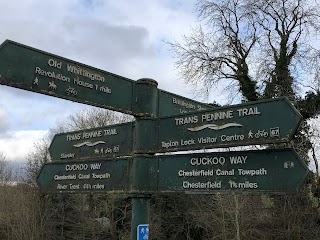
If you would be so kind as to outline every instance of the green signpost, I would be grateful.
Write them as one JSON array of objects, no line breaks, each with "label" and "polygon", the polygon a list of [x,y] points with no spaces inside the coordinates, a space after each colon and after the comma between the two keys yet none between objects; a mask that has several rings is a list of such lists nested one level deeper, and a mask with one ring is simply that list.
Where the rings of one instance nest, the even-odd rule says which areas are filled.
[{"label": "green signpost", "polygon": [[[250,145],[287,142],[292,138],[302,119],[300,114],[285,97],[275,99],[264,100],[229,106],[216,108],[213,110],[208,110],[185,114],[151,120],[141,120],[136,124],[142,129],[148,129],[148,131],[140,131],[137,135],[136,153],[145,153],[170,152],[186,150],[208,149],[216,147],[224,147]],[[151,132],[155,135],[151,140],[145,136]]]},{"label": "green signpost", "polygon": [[49,148],[50,157],[54,160],[68,160],[77,159],[77,160],[102,158],[118,156],[128,156],[132,155],[133,123],[126,123],[124,124],[120,124],[98,128],[65,133],[55,135],[53,140]]},{"label": "green signpost", "polygon": [[[224,107],[172,117],[160,118],[153,122],[159,133],[156,145],[157,147],[156,152],[163,152],[220,147],[224,147],[261,144],[283,142],[288,142],[293,136],[300,123],[302,118],[300,114],[285,97],[281,98],[252,102]],[[141,143],[142,152],[144,143]]]},{"label": "green signpost", "polygon": [[275,99],[259,101],[219,108],[163,118],[153,119],[138,119],[132,128],[132,123],[119,125],[115,125],[103,128],[56,135],[50,147],[50,151],[53,159],[78,158],[90,158],[99,156],[103,157],[110,156],[127,156],[133,153],[151,153],[168,152],[197,149],[208,149],[216,147],[226,147],[244,145],[250,145],[271,143],[288,142],[293,136],[302,118],[300,114],[291,104],[285,97]]},{"label": "green signpost", "polygon": [[67,59],[14,42],[7,40],[0,46],[0,83],[6,85],[65,99],[95,106],[114,110],[126,113],[132,113],[133,81],[117,75],[104,71]]},{"label": "green signpost", "polygon": [[283,149],[279,150],[269,150],[251,151],[229,152],[206,153],[200,154],[175,155],[159,157],[159,170],[158,191],[163,192],[187,192],[195,194],[207,193],[246,192],[293,192],[302,184],[309,171],[306,165],[292,149]]},{"label": "green signpost", "polygon": [[149,226],[150,195],[156,192],[183,192],[197,194],[209,194],[219,192],[290,192],[296,190],[302,183],[309,171],[306,165],[292,149],[212,153],[153,156],[157,153],[262,144],[269,144],[287,142],[291,140],[302,119],[300,114],[285,97],[217,108],[158,89],[158,82],[146,78],[135,81],[11,41],[7,39],[0,47],[0,84],[5,85],[133,115],[137,118],[135,122],[59,134],[55,136],[49,149],[53,162],[44,164],[37,178],[39,189],[45,193],[81,193],[86,192],[107,193],[111,192],[132,194],[132,204],[131,239],[136,240],[138,226]]},{"label": "green signpost", "polygon": [[168,155],[158,156],[147,156],[143,155],[127,158],[108,158],[101,160],[80,161],[76,160],[53,162],[44,166],[39,175],[37,181],[42,192],[61,193],[102,192],[117,192],[138,194],[160,192],[183,192],[197,194],[205,194],[235,192],[293,192],[301,185],[308,173],[308,168],[292,148],[276,150],[244,151]]},{"label": "green signpost", "polygon": [[129,175],[129,168],[130,160],[121,158],[123,159],[114,159],[92,160],[88,162],[71,160],[66,162],[58,161],[60,162],[52,162],[44,165],[41,170],[37,178],[37,183],[41,191],[45,193],[73,193],[96,192],[127,192],[129,189],[129,184],[130,180]]},{"label": "green signpost", "polygon": [[172,93],[161,90],[159,90],[158,93],[158,99],[159,111],[158,116],[161,117],[171,116],[188,113],[193,112],[208,110],[213,108],[212,106],[186,98],[180,96]]},{"label": "green signpost", "polygon": [[[148,115],[148,112],[144,111],[147,105],[152,104],[148,99],[144,99],[144,96],[149,91],[136,81],[71,60],[24,45],[8,40],[7,40],[0,45],[0,84],[14,87],[55,97],[61,98],[81,103],[117,111],[138,116]],[[156,88],[155,97],[157,111],[152,117],[162,116],[163,117],[181,113],[201,110],[211,108],[210,105],[202,103],[173,94]]]}]

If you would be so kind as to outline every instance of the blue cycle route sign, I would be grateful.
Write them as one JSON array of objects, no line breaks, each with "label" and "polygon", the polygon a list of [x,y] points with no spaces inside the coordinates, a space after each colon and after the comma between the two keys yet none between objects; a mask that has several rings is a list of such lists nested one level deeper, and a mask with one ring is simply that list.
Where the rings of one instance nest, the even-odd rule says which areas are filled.
[{"label": "blue cycle route sign", "polygon": [[137,226],[137,240],[148,240],[149,238],[149,224],[141,224]]}]

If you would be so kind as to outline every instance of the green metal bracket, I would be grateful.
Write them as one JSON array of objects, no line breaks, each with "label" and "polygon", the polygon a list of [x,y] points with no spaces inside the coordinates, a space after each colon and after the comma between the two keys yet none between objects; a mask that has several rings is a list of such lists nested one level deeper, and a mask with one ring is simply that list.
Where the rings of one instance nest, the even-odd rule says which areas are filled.
[{"label": "green metal bracket", "polygon": [[158,132],[157,133],[158,130],[156,126],[157,120],[155,119],[143,119],[137,118],[134,125],[134,144],[133,148],[135,153],[140,154],[152,154],[157,152]]},{"label": "green metal bracket", "polygon": [[158,95],[158,87],[157,89],[158,84],[155,80],[147,78],[143,78],[136,81],[134,87],[134,92],[133,111],[139,113],[139,114],[140,115],[135,117],[148,118],[155,118],[157,117]]},{"label": "green metal bracket", "polygon": [[135,155],[134,159],[132,161],[132,165],[131,172],[132,180],[130,190],[131,193],[142,194],[146,194],[144,193],[150,194],[157,191],[157,183],[158,163],[157,158],[154,157],[150,155]]}]

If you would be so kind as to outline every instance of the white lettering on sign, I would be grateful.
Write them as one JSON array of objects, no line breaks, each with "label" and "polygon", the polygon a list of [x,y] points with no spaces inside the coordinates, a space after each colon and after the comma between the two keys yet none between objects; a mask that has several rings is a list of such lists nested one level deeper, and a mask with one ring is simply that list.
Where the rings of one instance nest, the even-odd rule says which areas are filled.
[{"label": "white lettering on sign", "polygon": [[238,182],[238,183],[234,181],[231,180],[228,182],[231,189],[257,189],[258,187],[258,183],[254,182],[254,183],[248,181],[242,182]]},{"label": "white lettering on sign", "polygon": [[102,131],[93,131],[89,132],[83,132],[82,137],[82,139],[86,139],[100,137],[102,136]]},{"label": "white lettering on sign", "polygon": [[84,87],[88,88],[93,89],[93,84],[91,83],[86,82],[79,79],[79,77],[75,78],[74,77],[73,84]]},{"label": "white lettering on sign", "polygon": [[84,180],[90,179],[90,174],[78,174],[78,178],[79,180],[86,179]]},{"label": "white lettering on sign", "polygon": [[230,170],[216,169],[215,172],[217,176],[234,176],[235,174],[234,169]]},{"label": "white lettering on sign", "polygon": [[67,164],[65,167],[65,169],[68,173],[68,171],[78,171],[87,170],[88,168],[88,164],[81,163],[83,164],[69,164],[71,165]]},{"label": "white lettering on sign", "polygon": [[68,175],[54,175],[54,179],[55,181],[66,180],[75,180],[76,178],[76,174],[72,174]]},{"label": "white lettering on sign", "polygon": [[58,80],[65,82],[69,82],[69,83],[71,82],[69,77],[67,77],[59,73],[60,74],[58,74],[53,71],[47,71],[43,70],[39,67],[36,67],[35,69],[35,73],[39,75],[44,76]]},{"label": "white lettering on sign", "polygon": [[224,165],[226,161],[225,157],[221,156],[222,157],[207,157],[191,158],[190,163],[192,166],[209,165]]},{"label": "white lettering on sign", "polygon": [[217,137],[205,137],[207,138],[202,137],[197,139],[199,144],[202,144],[213,143],[217,142]]},{"label": "white lettering on sign", "polygon": [[226,135],[222,135],[218,137],[200,137],[196,139],[192,138],[188,139],[181,139],[178,141],[171,141],[173,140],[166,141],[162,141],[161,143],[161,147],[166,149],[181,146],[183,147],[196,145],[199,144],[208,144],[217,143],[219,139],[219,141],[224,142],[241,141],[245,140],[245,135],[240,134]]},{"label": "white lettering on sign", "polygon": [[202,111],[208,109],[203,107],[199,105],[198,105],[197,107],[198,111]]},{"label": "white lettering on sign", "polygon": [[191,116],[189,117],[179,118],[175,118],[175,124],[177,125],[181,125],[193,123],[198,123],[198,116]]},{"label": "white lettering on sign", "polygon": [[202,115],[202,122],[207,122],[214,121],[218,120],[229,119],[233,118],[233,111],[229,110],[230,111],[225,111],[210,113],[206,113]]},{"label": "white lettering on sign", "polygon": [[105,82],[105,78],[102,76],[96,73],[93,73],[87,70],[83,69],[78,66],[75,66],[67,64],[67,71],[68,71],[77,75],[83,76],[88,78],[92,80],[92,81],[95,80],[101,82]]},{"label": "white lettering on sign", "polygon": [[99,163],[93,163],[91,164],[90,165],[90,169],[93,170],[100,170],[101,169],[101,165],[103,164]]},{"label": "white lettering on sign", "polygon": [[261,169],[250,170],[242,169],[238,169],[238,172],[240,176],[248,175],[252,176],[267,175],[267,170],[264,168],[259,168]]},{"label": "white lettering on sign", "polygon": [[69,184],[69,189],[72,190],[79,190],[80,188],[80,184]]},{"label": "white lettering on sign", "polygon": [[162,149],[163,148],[175,147],[179,146],[179,142],[177,141],[171,141],[167,142],[161,142]]},{"label": "white lettering on sign", "polygon": [[178,176],[181,177],[190,177],[207,176],[212,176],[214,175],[214,171],[212,170],[194,170],[194,169],[190,171],[180,170],[178,172]]},{"label": "white lettering on sign", "polygon": [[81,134],[79,133],[77,134],[69,134],[66,136],[66,140],[69,141],[80,140],[81,138]]},{"label": "white lettering on sign", "polygon": [[83,187],[82,188],[86,190],[88,190],[92,188],[91,185],[92,184],[87,183],[83,184]]},{"label": "white lettering on sign", "polygon": [[195,140],[194,139],[191,139],[187,140],[181,140],[181,146],[190,145],[194,145],[195,144]]},{"label": "white lettering on sign", "polygon": [[64,159],[73,158],[75,157],[75,154],[73,153],[63,153],[60,155],[60,159]]},{"label": "white lettering on sign", "polygon": [[232,135],[222,135],[221,134],[220,139],[222,142],[237,141],[243,141],[244,139],[244,135],[241,135],[236,134]]},{"label": "white lettering on sign", "polygon": [[[189,128],[187,129],[190,131],[199,131],[203,130],[207,128],[214,130],[221,130],[226,128],[235,127],[243,127],[243,125],[235,122],[221,124],[211,123],[209,124],[208,122],[212,122],[220,120],[233,119],[235,115],[233,110],[225,110],[227,111],[209,112],[205,113],[200,116],[195,115],[184,117],[179,117],[175,118],[175,125],[177,126],[181,125],[194,124],[201,122],[206,125]],[[261,113],[258,108],[259,107],[250,107],[246,108],[242,108],[235,110],[235,112],[236,116],[241,117],[252,116],[257,115],[261,115]],[[226,139],[225,139],[224,141],[231,141]]]},{"label": "white lettering on sign", "polygon": [[94,154],[99,155],[107,154],[118,153],[120,150],[120,146],[118,145],[114,146],[107,146],[106,148],[100,147],[102,148],[95,148],[94,150]]},{"label": "white lettering on sign", "polygon": [[[72,81],[70,77],[65,76],[61,73],[57,73],[54,71],[50,71],[44,70],[37,66],[35,68],[35,72],[36,74],[65,82],[71,83],[78,86],[83,87],[87,89],[93,89],[100,92],[110,94],[113,92],[108,86],[104,85],[102,86],[97,83],[92,83],[79,78],[84,77],[89,79],[93,81],[96,81],[102,84],[105,82],[105,78],[101,75],[93,72],[71,64],[66,64],[66,71],[75,74],[76,76]],[[54,59],[50,58],[47,62],[48,66],[49,66],[58,70],[62,70],[63,63]],[[63,90],[69,95],[77,96],[77,90],[69,86]],[[62,87],[53,83],[52,81],[50,87],[54,86],[54,91],[55,89]],[[33,85],[39,85],[40,79],[36,78],[33,83]]]},{"label": "white lettering on sign", "polygon": [[185,189],[220,189],[222,184],[221,185],[221,181],[217,181],[213,182],[210,181],[206,182],[195,182],[183,181],[182,186]]},{"label": "white lettering on sign", "polygon": [[62,62],[59,62],[53,59],[49,59],[48,61],[48,65],[52,67],[54,67],[60,69],[62,68]]},{"label": "white lettering on sign", "polygon": [[109,129],[90,131],[83,132],[81,133],[69,134],[66,136],[66,140],[69,141],[74,141],[84,139],[96,138],[104,136],[108,136],[117,135],[117,129],[115,128],[111,129]]},{"label": "white lettering on sign", "polygon": [[242,108],[237,110],[238,112],[238,116],[241,117],[249,116],[254,115],[260,115],[261,113],[260,111],[259,113],[258,107],[251,107],[249,108]]},{"label": "white lettering on sign", "polygon": [[98,87],[100,86],[96,84],[95,87],[97,91],[98,91],[98,90],[102,92],[111,94],[111,89],[110,89],[106,86],[102,86]]},{"label": "white lettering on sign", "polygon": [[174,104],[176,104],[184,107],[190,109],[194,109],[196,108],[195,105],[194,105],[183,100],[175,99],[177,98],[172,98],[173,105]]},{"label": "white lettering on sign", "polygon": [[115,128],[114,129],[110,129],[104,130],[104,135],[106,136],[113,135],[117,135],[117,132]]},{"label": "white lettering on sign", "polygon": [[100,174],[93,173],[91,174],[93,179],[107,179],[111,178],[111,174],[110,173],[106,173]]},{"label": "white lettering on sign", "polygon": [[247,159],[247,156],[231,156],[229,159],[231,164],[245,164]]},{"label": "white lettering on sign", "polygon": [[66,190],[67,189],[67,185],[59,184],[57,186],[58,191],[59,190]]},{"label": "white lettering on sign", "polygon": [[105,188],[106,187],[102,184],[98,184],[100,183],[92,185],[92,189],[96,189],[99,190],[100,188],[100,190]]}]

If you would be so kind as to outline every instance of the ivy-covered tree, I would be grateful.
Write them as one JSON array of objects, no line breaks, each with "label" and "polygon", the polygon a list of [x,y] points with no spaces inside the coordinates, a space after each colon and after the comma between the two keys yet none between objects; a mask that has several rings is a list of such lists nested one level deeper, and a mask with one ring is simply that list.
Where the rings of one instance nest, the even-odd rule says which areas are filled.
[{"label": "ivy-covered tree", "polygon": [[[250,0],[197,0],[196,11],[202,25],[192,30],[191,34],[184,37],[183,42],[168,42],[176,59],[176,67],[187,84],[192,84],[195,88],[200,89],[200,94],[208,94],[216,86],[224,86],[232,98],[236,97],[242,101],[248,101],[285,96],[296,106],[303,116],[303,121],[292,142],[288,144],[267,146],[268,147],[294,147],[302,158],[308,163],[313,162],[319,170],[316,151],[315,132],[310,124],[320,114],[320,87],[319,80],[320,52],[314,41],[319,33],[320,27],[320,6],[318,1],[306,0],[266,0],[262,1]],[[232,215],[225,215],[223,224],[234,232],[231,237],[235,239],[313,239],[319,237],[318,227],[320,216],[319,193],[319,176],[311,175],[301,192],[291,196],[267,196],[263,199],[255,199],[249,196],[240,197],[246,201],[231,206],[231,211],[237,218],[233,220],[234,226],[229,225]],[[211,238],[204,234],[203,239],[227,239],[231,236],[217,236]],[[260,206],[265,215],[259,217],[259,213],[255,211],[254,206]],[[223,200],[230,201],[229,196],[222,196]],[[299,209],[300,215],[295,214],[294,209]],[[212,219],[219,210],[215,209]],[[249,229],[245,224],[251,225]],[[267,202],[268,207],[263,206]]]},{"label": "ivy-covered tree", "polygon": [[[295,101],[300,94],[298,87],[310,84],[310,79],[318,80],[319,51],[315,49],[310,40],[320,30],[319,13],[319,6],[316,1],[296,0],[267,0],[263,1],[243,0],[223,0],[219,1],[209,0],[199,0],[196,5],[196,9],[199,19],[205,24],[193,30],[189,36],[185,36],[182,43],[173,42],[169,43],[176,58],[176,66],[180,71],[186,82],[205,89],[227,81],[236,85],[243,100],[247,101],[280,96],[286,96],[291,100]],[[317,92],[310,88],[309,90],[316,94]]]}]

